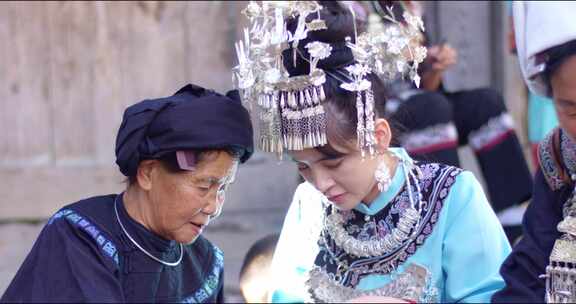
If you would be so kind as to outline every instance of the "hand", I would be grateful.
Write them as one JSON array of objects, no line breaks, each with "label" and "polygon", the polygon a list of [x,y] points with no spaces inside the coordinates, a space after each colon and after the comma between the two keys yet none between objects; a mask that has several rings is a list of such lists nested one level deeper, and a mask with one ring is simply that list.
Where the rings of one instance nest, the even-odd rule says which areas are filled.
[{"label": "hand", "polygon": [[360,296],[360,297],[349,300],[345,303],[409,303],[406,301],[398,298],[379,296]]},{"label": "hand", "polygon": [[428,49],[428,60],[431,60],[431,67],[433,71],[439,72],[443,72],[451,66],[457,63],[458,54],[456,50],[447,44],[443,44],[441,45],[437,45],[433,46]]}]

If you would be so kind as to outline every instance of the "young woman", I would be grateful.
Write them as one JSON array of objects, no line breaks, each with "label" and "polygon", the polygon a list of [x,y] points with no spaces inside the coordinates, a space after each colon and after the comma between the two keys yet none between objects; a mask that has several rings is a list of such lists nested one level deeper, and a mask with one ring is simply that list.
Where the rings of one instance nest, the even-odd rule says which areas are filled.
[{"label": "young woman", "polygon": [[[282,119],[273,131],[285,138],[284,145],[305,181],[297,190],[285,220],[273,260],[273,302],[313,300],[323,302],[366,301],[397,301],[487,302],[495,291],[503,287],[503,281],[497,271],[510,250],[507,239],[478,182],[472,174],[455,167],[434,163],[414,162],[403,148],[392,148],[395,137],[394,123],[384,116],[385,101],[382,81],[372,73],[361,74],[367,69],[355,59],[355,55],[367,55],[350,44],[360,45],[363,40],[357,37],[365,27],[359,23],[355,25],[353,15],[338,2],[321,2],[323,9],[309,15],[323,20],[328,29],[308,31],[306,38],[283,53],[284,66],[294,83],[322,69],[326,76],[321,88],[306,88],[302,94],[304,103],[295,102],[288,91],[288,104],[284,104],[284,93],[280,94],[278,105],[274,105],[276,97],[259,99],[262,104],[272,101],[271,109],[281,112]],[[302,24],[319,21],[296,18],[287,21],[288,37],[297,37]],[[320,106],[308,103],[307,90],[316,90],[325,97]],[[309,138],[307,131],[325,126],[325,142],[323,136]],[[245,11],[253,18],[268,7],[253,7]],[[277,19],[287,7],[276,6],[275,15]],[[372,97],[374,102],[375,120],[370,122]],[[362,95],[349,89],[365,90]],[[366,76],[365,82],[359,80],[358,75]],[[366,152],[366,143],[373,143]],[[393,29],[391,35],[400,33]]]}]

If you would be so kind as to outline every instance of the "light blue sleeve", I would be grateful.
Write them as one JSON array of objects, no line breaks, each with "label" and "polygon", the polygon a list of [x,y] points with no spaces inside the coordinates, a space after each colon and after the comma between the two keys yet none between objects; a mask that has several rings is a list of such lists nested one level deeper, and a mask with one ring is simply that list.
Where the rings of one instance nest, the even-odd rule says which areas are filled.
[{"label": "light blue sleeve", "polygon": [[471,172],[464,171],[457,178],[447,199],[447,219],[443,243],[443,270],[446,277],[445,281],[444,302],[481,302],[488,303],[495,292],[503,288],[505,283],[499,273],[500,266],[511,251],[510,246],[500,223],[488,202],[483,190],[480,184]]},{"label": "light blue sleeve", "polygon": [[274,303],[297,302],[304,302],[307,297],[307,291],[305,285],[307,274],[313,264],[318,251],[317,241],[320,225],[319,221],[322,217],[322,206],[319,194],[310,184],[304,183],[299,186],[295,192],[293,200],[286,215],[277,245],[274,254],[271,267],[272,271],[272,280],[270,290],[270,302]]}]

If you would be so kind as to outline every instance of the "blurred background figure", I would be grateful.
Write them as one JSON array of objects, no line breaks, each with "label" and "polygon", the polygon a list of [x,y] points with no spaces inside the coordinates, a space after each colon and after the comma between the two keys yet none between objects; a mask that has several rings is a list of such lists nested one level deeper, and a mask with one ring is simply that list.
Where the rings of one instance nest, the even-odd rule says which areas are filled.
[{"label": "blurred background figure", "polygon": [[[558,126],[558,119],[554,107],[553,100],[547,97],[535,94],[524,86],[528,96],[527,101],[528,107],[527,120],[528,138],[531,148],[533,167],[537,168],[539,165],[538,157],[537,153],[539,144],[551,130]],[[508,47],[510,53],[517,55],[517,48],[515,38],[514,22],[512,16],[511,1],[507,1],[509,18]]]},{"label": "blurred background figure", "polygon": [[279,233],[274,233],[257,240],[249,249],[243,261],[239,276],[240,291],[245,302],[248,303],[264,303],[269,301],[269,285],[271,281],[271,273],[270,268],[274,251],[279,238]]}]

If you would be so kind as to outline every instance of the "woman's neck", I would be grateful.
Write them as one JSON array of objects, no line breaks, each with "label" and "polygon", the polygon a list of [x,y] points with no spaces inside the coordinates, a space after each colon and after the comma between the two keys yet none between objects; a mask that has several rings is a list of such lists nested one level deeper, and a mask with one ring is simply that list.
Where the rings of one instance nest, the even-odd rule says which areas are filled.
[{"label": "woman's neck", "polygon": [[134,220],[142,225],[150,231],[153,231],[151,223],[151,214],[149,206],[149,196],[143,191],[135,186],[129,186],[127,190],[124,192],[123,197],[124,206],[129,216]]}]

